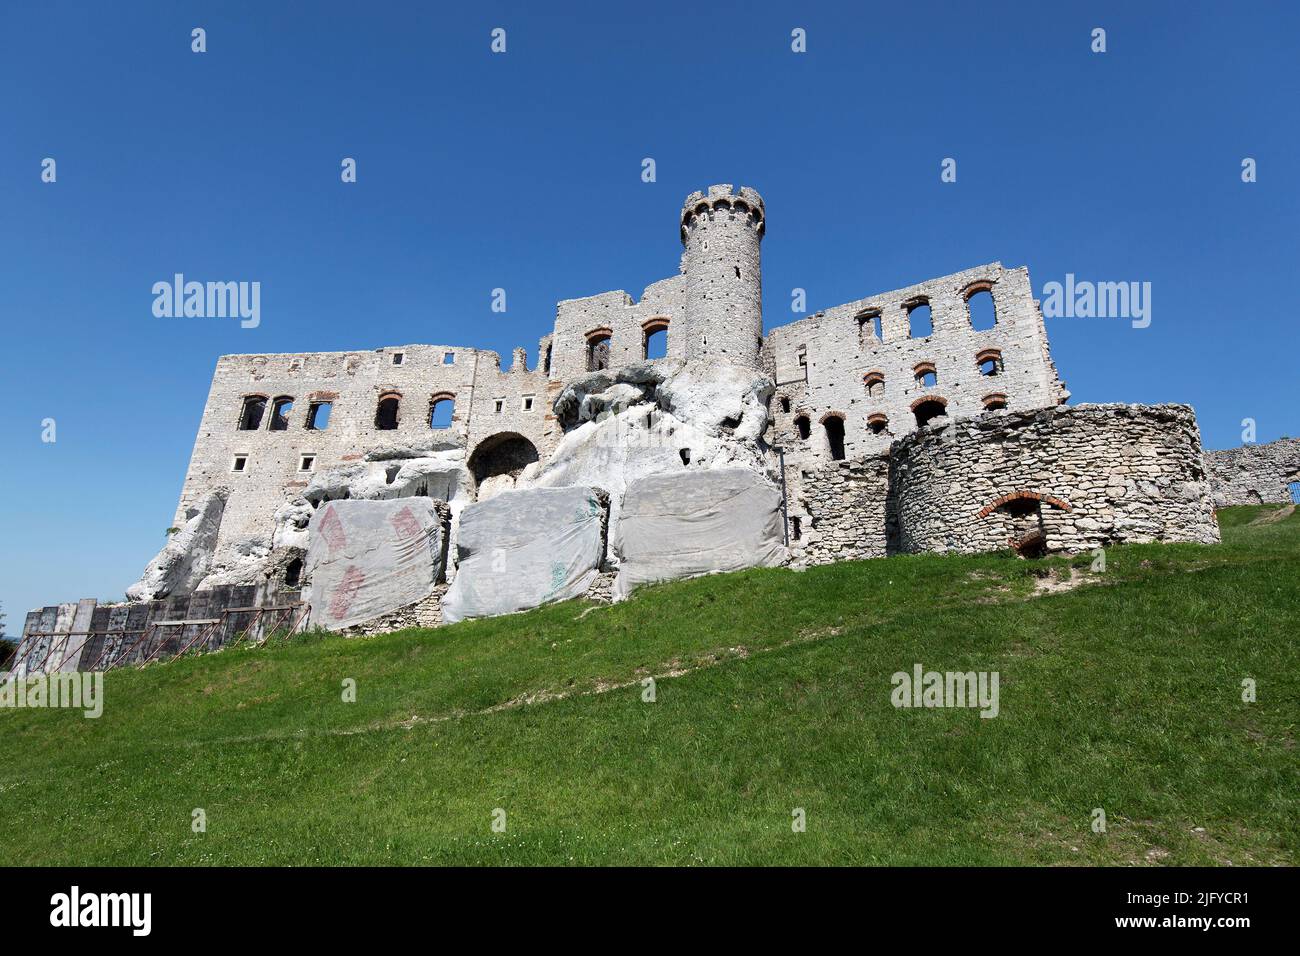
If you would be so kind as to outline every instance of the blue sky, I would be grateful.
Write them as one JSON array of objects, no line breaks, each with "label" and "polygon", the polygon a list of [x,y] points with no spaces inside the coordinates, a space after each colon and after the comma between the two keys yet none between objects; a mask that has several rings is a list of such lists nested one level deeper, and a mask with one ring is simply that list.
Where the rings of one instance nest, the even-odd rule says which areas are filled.
[{"label": "blue sky", "polygon": [[[1208,448],[1240,444],[1242,418],[1256,418],[1260,442],[1299,433],[1293,327],[1300,193],[1297,177],[1300,15],[1295,4],[1101,3],[463,3],[42,3],[6,4],[0,18],[0,303],[5,362],[0,384],[0,598],[13,633],[30,606],[85,597],[117,598],[165,540],[216,358],[222,353],[354,349],[425,341],[534,352],[559,300],[622,287],[635,294],[677,268],[676,211],[687,192],[719,181],[756,186],[768,202],[764,287],[767,326],[790,322],[790,289],[806,288],[809,312],[994,260],[1029,267],[1035,290],[1070,273],[1088,280],[1152,282],[1152,325],[1139,330],[1123,319],[1051,319],[1052,354],[1076,401],[1187,402],[1195,405]],[[252,330],[231,319],[154,318],[151,286],[179,271],[194,279],[261,281],[262,322]],[[357,158],[358,183],[340,183],[341,158]],[[191,53],[190,30],[205,27],[209,52]],[[507,54],[489,52],[492,28],[506,29]],[[1242,158],[1257,159],[1258,183],[1241,182]],[[1090,52],[1092,28],[1107,30],[1107,53]],[[44,157],[57,159],[57,183],[39,181]],[[939,181],[944,157],[957,159],[957,183]],[[507,289],[508,312],[490,311],[494,287]],[[807,30],[807,53],[791,52],[793,28]],[[657,182],[641,182],[642,158],[656,159]],[[44,418],[57,420],[57,442],[41,442]]]}]

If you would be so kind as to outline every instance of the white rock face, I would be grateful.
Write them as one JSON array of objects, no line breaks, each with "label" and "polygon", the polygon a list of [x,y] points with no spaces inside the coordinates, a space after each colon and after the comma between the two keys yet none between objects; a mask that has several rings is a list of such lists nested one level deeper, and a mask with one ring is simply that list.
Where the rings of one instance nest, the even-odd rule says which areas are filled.
[{"label": "white rock face", "polygon": [[776,482],[777,476],[759,440],[768,422],[767,401],[773,390],[772,380],[758,372],[726,364],[661,362],[629,366],[612,373],[593,373],[568,385],[555,402],[556,413],[570,429],[545,465],[534,476],[522,475],[517,486],[554,487],[582,485],[602,488],[610,494],[610,527],[616,526],[627,485],[647,475],[705,469],[740,467],[753,470]]},{"label": "white rock face", "polygon": [[211,493],[203,499],[183,527],[172,535],[164,548],[147,566],[140,580],[127,589],[127,598],[132,601],[145,601],[165,597],[175,592],[187,592],[195,589],[208,573],[211,563],[228,491],[223,490]]}]

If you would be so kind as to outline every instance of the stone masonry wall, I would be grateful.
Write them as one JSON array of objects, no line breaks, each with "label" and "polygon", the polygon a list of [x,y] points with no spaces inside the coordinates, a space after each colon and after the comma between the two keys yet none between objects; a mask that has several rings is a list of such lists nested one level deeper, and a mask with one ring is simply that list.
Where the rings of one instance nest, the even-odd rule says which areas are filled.
[{"label": "stone masonry wall", "polygon": [[892,524],[892,503],[889,492],[889,456],[870,456],[861,459],[824,464],[802,476],[798,515],[789,519],[790,551],[793,562],[815,565],[845,560],[882,557],[893,550],[889,543],[897,537]]},{"label": "stone masonry wall", "polygon": [[894,444],[891,483],[896,497],[902,550],[971,553],[1006,548],[1036,523],[1048,550],[1073,552],[1116,543],[1158,540],[1212,543],[1219,540],[1194,412],[1186,405],[1082,405],[1027,412],[990,412],[976,418],[927,427]]},{"label": "stone masonry wall", "polygon": [[1231,449],[1205,452],[1205,461],[1212,483],[1215,507],[1267,503],[1289,503],[1293,501],[1287,484],[1300,481],[1300,439],[1288,438],[1262,445],[1248,445]]},{"label": "stone masonry wall", "polygon": [[[844,417],[846,458],[887,452],[891,442],[916,429],[913,405],[932,396],[945,403],[948,417],[967,417],[984,412],[986,398],[1001,395],[1010,410],[1049,408],[1069,398],[1050,358],[1044,324],[1025,268],[1007,269],[997,262],[845,304],[772,330],[765,343],[766,360],[778,383],[774,400],[775,442],[797,457],[826,461],[831,458],[823,423],[829,414]],[[980,291],[991,293],[997,322],[992,329],[976,332],[971,323],[966,299]],[[910,338],[908,307],[921,302],[931,305],[932,335]],[[976,359],[991,349],[1001,357],[996,375],[982,375]],[[924,363],[932,364],[938,381],[931,387],[917,382],[916,368]],[[806,441],[798,436],[794,422],[800,415],[809,417],[812,433]],[[867,419],[883,414],[888,422],[880,434],[872,433]],[[871,373],[879,373],[883,381],[873,392],[863,381]],[[877,339],[871,317],[879,315],[882,336]],[[790,412],[781,412],[782,398],[790,400]]]},{"label": "stone masonry wall", "polygon": [[[544,454],[558,438],[559,430],[550,414],[547,376],[527,369],[520,353],[511,371],[502,372],[495,352],[439,345],[407,345],[369,351],[262,355],[230,355],[219,358],[173,523],[181,527],[190,509],[208,493],[224,486],[231,490],[219,530],[218,551],[249,538],[270,538],[273,512],[289,497],[305,488],[314,473],[361,459],[366,452],[465,449],[467,453],[486,438],[503,431],[522,434]],[[244,397],[262,395],[269,401],[257,430],[239,429]],[[384,431],[376,427],[376,414],[381,397],[400,395],[397,428]],[[455,402],[450,428],[431,428],[429,416],[432,398],[447,395]],[[326,429],[307,429],[310,405],[316,401],[333,403]],[[293,398],[285,430],[271,430],[272,404],[277,397]],[[233,469],[237,455],[246,458],[242,472]],[[523,410],[527,396],[533,396],[530,410]]]}]

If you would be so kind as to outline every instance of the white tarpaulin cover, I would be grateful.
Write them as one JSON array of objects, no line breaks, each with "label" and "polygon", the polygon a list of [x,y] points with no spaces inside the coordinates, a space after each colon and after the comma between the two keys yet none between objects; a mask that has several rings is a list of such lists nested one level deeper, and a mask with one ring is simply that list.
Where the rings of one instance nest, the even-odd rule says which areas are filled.
[{"label": "white tarpaulin cover", "polygon": [[615,600],[623,600],[639,584],[761,566],[777,566],[786,559],[782,527],[780,490],[754,470],[740,468],[673,471],[645,476],[629,484],[611,544],[620,565],[614,589]]},{"label": "white tarpaulin cover", "polygon": [[484,502],[468,506],[461,512],[456,543],[458,571],[441,604],[444,622],[509,613],[583,595],[597,575],[603,555],[605,511],[602,492],[590,487],[563,487],[505,491]]},{"label": "white tarpaulin cover", "polygon": [[431,593],[442,572],[443,542],[442,521],[435,502],[423,496],[382,500],[346,500],[326,502],[314,512],[310,522],[306,566],[310,579],[310,622],[323,628],[341,628],[358,624],[420,600]]}]

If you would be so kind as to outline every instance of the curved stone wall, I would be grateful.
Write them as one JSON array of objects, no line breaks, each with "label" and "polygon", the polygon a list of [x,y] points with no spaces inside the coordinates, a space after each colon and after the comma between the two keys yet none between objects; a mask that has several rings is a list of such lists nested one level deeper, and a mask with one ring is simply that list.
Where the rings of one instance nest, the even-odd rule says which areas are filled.
[{"label": "curved stone wall", "polygon": [[1212,543],[1220,540],[1194,412],[1189,406],[1105,404],[1050,408],[1032,412],[995,412],[925,428],[895,443],[892,450],[891,485],[897,509],[901,551],[978,553],[1018,546],[1025,551],[1079,551],[1116,543],[1158,540]]}]

